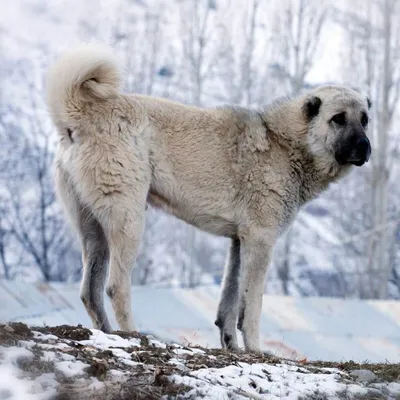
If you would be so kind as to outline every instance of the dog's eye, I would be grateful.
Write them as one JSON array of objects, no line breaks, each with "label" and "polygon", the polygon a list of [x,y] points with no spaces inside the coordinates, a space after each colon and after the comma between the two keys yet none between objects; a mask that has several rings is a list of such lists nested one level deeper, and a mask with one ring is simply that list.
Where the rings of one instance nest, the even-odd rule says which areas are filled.
[{"label": "dog's eye", "polygon": [[332,119],[330,120],[339,125],[345,125],[346,121],[345,113],[343,112],[338,114],[337,114],[332,117]]},{"label": "dog's eye", "polygon": [[367,115],[366,113],[362,113],[361,120],[361,122],[360,120],[362,126],[365,128],[368,124],[369,120]]},{"label": "dog's eye", "polygon": [[74,141],[72,136],[73,132],[70,128],[67,128],[67,133],[71,142],[75,142]]}]

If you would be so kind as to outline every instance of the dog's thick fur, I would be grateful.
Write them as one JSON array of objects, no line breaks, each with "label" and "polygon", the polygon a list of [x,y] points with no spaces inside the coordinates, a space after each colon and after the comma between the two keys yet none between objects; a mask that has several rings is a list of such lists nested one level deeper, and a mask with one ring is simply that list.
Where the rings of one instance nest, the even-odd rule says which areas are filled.
[{"label": "dog's thick fur", "polygon": [[59,134],[59,149],[56,159],[56,184],[58,196],[80,235],[82,245],[84,272],[81,290],[81,298],[96,327],[106,331],[112,330],[103,306],[103,294],[109,264],[109,273],[106,290],[110,297],[120,329],[127,331],[134,330],[130,293],[130,273],[135,261],[144,225],[146,203],[158,207],[207,232],[232,239],[216,324],[220,330],[223,347],[237,348],[236,326],[242,331],[246,350],[259,350],[259,326],[266,272],[275,240],[289,225],[300,207],[326,189],[330,183],[345,175],[352,164],[360,165],[369,159],[370,147],[366,134],[369,104],[366,97],[351,89],[338,86],[325,86],[293,99],[279,100],[262,110],[254,111],[236,107],[203,109],[152,97],[122,94],[120,90],[120,75],[112,54],[108,49],[92,45],[83,45],[65,54],[52,68],[48,82],[48,105]]}]

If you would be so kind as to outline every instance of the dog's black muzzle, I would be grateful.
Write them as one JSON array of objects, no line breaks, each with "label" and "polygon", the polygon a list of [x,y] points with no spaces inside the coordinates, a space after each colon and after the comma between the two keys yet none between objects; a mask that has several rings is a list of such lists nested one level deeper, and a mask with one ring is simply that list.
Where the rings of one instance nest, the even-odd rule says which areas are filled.
[{"label": "dog's black muzzle", "polygon": [[345,140],[340,140],[336,146],[335,155],[336,160],[339,164],[343,165],[348,164],[352,164],[357,166],[361,166],[366,163],[369,159],[371,154],[371,147],[368,137],[363,133],[357,133]]}]

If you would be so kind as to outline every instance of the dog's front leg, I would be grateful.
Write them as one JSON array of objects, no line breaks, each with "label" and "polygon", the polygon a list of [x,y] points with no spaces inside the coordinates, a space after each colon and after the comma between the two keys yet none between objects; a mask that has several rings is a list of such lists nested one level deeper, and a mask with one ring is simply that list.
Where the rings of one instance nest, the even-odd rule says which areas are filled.
[{"label": "dog's front leg", "polygon": [[217,318],[214,324],[219,327],[220,333],[221,347],[237,351],[238,347],[236,329],[238,315],[239,297],[240,267],[240,240],[236,238],[231,241],[224,278],[220,302],[218,307]]},{"label": "dog's front leg", "polygon": [[264,291],[267,269],[270,261],[271,253],[275,240],[275,232],[268,230],[263,232],[259,236],[253,237],[248,237],[241,241],[242,251],[242,276],[240,288],[240,298],[239,311],[238,328],[242,333],[246,351],[259,351],[259,334],[262,305],[262,299]]}]

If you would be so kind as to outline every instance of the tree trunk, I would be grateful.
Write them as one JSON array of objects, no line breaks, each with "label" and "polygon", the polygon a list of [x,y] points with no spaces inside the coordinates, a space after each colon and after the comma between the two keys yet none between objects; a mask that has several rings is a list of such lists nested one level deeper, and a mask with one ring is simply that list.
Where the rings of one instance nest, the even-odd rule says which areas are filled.
[{"label": "tree trunk", "polygon": [[375,162],[373,166],[372,197],[372,216],[373,226],[378,229],[371,239],[370,279],[373,297],[382,299],[387,297],[387,285],[391,269],[388,264],[387,227],[387,198],[388,172],[386,164],[388,153],[388,131],[390,127],[389,100],[390,89],[392,85],[391,68],[392,61],[391,56],[392,17],[391,15],[392,9],[390,0],[385,0],[383,10],[384,54],[381,85],[381,100],[379,105],[376,141],[376,147],[374,156]]}]

